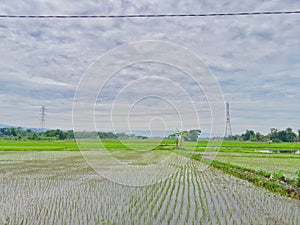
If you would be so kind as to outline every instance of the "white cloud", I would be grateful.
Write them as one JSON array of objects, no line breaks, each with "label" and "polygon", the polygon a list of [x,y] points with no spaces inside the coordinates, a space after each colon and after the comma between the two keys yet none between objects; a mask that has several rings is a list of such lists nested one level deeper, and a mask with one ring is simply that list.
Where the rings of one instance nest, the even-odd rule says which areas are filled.
[{"label": "white cloud", "polygon": [[[36,124],[35,116],[41,104],[49,105],[49,127],[71,128],[71,115],[72,99],[81,76],[96,59],[110,49],[127,42],[153,39],[173,42],[194,51],[212,70],[219,81],[227,100],[233,103],[233,123],[233,130],[240,132],[251,126],[255,129],[262,130],[278,124],[277,116],[295,128],[300,128],[300,121],[294,112],[299,112],[298,104],[289,104],[285,102],[296,102],[299,98],[298,88],[300,84],[299,71],[300,45],[299,41],[300,31],[298,15],[268,15],[266,16],[177,18],[105,19],[64,19],[37,20],[29,19],[0,19],[0,34],[1,38],[0,49],[0,93],[2,106],[1,113],[5,115],[0,122],[15,125],[15,121],[23,125],[20,115],[26,116],[26,123]],[[216,2],[212,1],[137,1],[94,1],[90,0],[77,2],[71,1],[23,1],[5,0],[0,3],[0,14],[45,14],[49,15],[64,14],[74,15],[84,14],[105,15],[132,14],[195,13],[285,10],[294,10],[300,7],[300,1],[265,1],[253,0],[244,2],[224,0]],[[125,72],[118,75],[118,81],[112,82],[106,94],[113,98],[115,93],[128,83],[129,75]],[[173,76],[173,81],[188,90],[194,97],[201,94],[189,81],[179,83],[182,76]],[[163,88],[158,85],[152,88],[157,91]],[[143,73],[143,68],[135,68],[139,73]],[[278,106],[279,102],[285,106],[281,110]],[[150,91],[144,88],[140,94]],[[160,72],[154,68],[152,72]],[[144,68],[146,72],[152,70]]]}]

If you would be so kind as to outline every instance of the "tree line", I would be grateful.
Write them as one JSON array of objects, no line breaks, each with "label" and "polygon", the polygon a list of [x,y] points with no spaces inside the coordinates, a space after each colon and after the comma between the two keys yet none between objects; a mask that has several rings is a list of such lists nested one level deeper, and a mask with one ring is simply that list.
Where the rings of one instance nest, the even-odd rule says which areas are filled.
[{"label": "tree line", "polygon": [[73,131],[63,131],[58,129],[52,130],[48,130],[44,132],[39,132],[32,129],[24,129],[20,127],[14,128],[16,127],[7,127],[5,128],[1,128],[0,131],[0,138],[2,139],[17,140],[59,140],[74,139],[74,136]]},{"label": "tree line", "polygon": [[[75,139],[73,130],[65,131],[58,129],[48,130],[43,132],[39,132],[31,129],[24,129],[20,127],[17,128],[13,127],[8,127],[4,128],[0,128],[0,138],[2,139],[15,140],[64,140]],[[146,139],[147,137],[131,134],[130,135],[123,132],[119,133],[107,132],[96,132],[99,138],[104,139]],[[86,138],[91,138],[95,137],[95,132],[81,132],[76,134],[81,136],[79,137]]]},{"label": "tree line", "polygon": [[296,134],[292,129],[293,128],[287,128],[284,130],[279,130],[275,128],[271,128],[269,133],[266,135],[264,135],[258,132],[256,132],[252,130],[246,130],[244,134],[243,132],[241,135],[238,134],[227,137],[224,139],[231,140],[247,141],[260,142],[277,142],[275,143],[282,142],[293,142],[300,141],[300,130],[298,130]]},{"label": "tree line", "polygon": [[[17,128],[13,127],[8,127],[4,128],[0,128],[0,139],[21,140],[62,140],[75,139],[73,130],[65,131],[59,129],[49,130],[43,132],[39,132],[31,129],[24,129],[20,127]],[[293,142],[300,141],[300,130],[298,130],[296,134],[290,127],[284,130],[279,130],[275,128],[271,128],[269,133],[265,135],[261,134],[260,132],[256,132],[252,130],[247,130],[243,133],[230,136],[225,138],[225,140],[252,141],[255,142]],[[100,139],[147,139],[147,137],[133,134],[127,134],[123,132],[119,133],[107,132],[81,132],[76,134],[83,138],[90,138],[95,137],[95,133]],[[181,137],[185,140],[192,141],[196,141],[198,138],[201,132],[200,130],[191,130],[189,131],[184,131],[175,133],[168,136],[169,139],[175,139]]]}]

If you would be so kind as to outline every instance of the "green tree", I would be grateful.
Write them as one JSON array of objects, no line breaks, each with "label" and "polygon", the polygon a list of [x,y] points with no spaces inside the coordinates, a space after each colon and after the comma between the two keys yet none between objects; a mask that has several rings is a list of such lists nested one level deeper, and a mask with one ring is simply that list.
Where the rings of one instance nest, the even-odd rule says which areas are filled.
[{"label": "green tree", "polygon": [[269,139],[273,141],[274,142],[279,142],[280,141],[278,137],[278,130],[275,128],[271,128],[271,131],[268,135]]},{"label": "green tree", "polygon": [[68,132],[65,132],[61,130],[57,129],[55,130],[47,130],[44,134],[45,137],[52,138],[59,140],[65,140],[68,136]]},{"label": "green tree", "polygon": [[28,139],[31,140],[38,140],[38,136],[36,132],[32,132],[28,135]]},{"label": "green tree", "polygon": [[188,137],[190,141],[197,141],[199,136],[201,132],[201,130],[196,130],[198,129],[194,130],[190,130],[188,133]]},{"label": "green tree", "polygon": [[74,134],[73,130],[68,130],[67,133],[67,139],[74,139],[75,137],[74,138]]},{"label": "green tree", "polygon": [[292,130],[292,128],[288,128],[285,130],[286,134],[286,141],[289,142],[293,142],[297,140],[297,136]]},{"label": "green tree", "polygon": [[248,140],[255,141],[256,139],[256,138],[255,134],[253,130],[246,130],[245,134],[242,134],[242,137],[243,141],[250,141]]},{"label": "green tree", "polygon": [[15,128],[11,128],[11,135],[15,137],[17,136],[17,132]]},{"label": "green tree", "polygon": [[256,132],[255,137],[256,135],[256,140],[262,142],[262,141],[266,141],[266,137],[260,133],[258,132]]}]

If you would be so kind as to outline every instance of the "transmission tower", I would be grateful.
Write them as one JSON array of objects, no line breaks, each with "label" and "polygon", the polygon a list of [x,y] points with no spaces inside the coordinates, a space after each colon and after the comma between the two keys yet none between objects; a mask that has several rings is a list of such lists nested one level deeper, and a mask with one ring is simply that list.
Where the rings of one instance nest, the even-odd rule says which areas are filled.
[{"label": "transmission tower", "polygon": [[44,130],[45,120],[46,108],[43,104],[41,107],[41,132],[45,131]]},{"label": "transmission tower", "polygon": [[227,102],[226,105],[226,124],[225,137],[228,137],[229,135],[232,136],[232,132],[230,118],[229,102]]}]

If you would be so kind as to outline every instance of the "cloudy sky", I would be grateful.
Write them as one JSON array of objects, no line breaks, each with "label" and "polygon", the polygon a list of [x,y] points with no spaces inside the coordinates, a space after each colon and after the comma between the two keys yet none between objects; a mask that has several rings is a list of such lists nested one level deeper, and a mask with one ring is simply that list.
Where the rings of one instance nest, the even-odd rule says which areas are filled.
[{"label": "cloudy sky", "polygon": [[[91,70],[108,51],[124,44],[146,40],[161,41],[171,43],[193,52],[210,70],[222,91],[225,100],[230,102],[230,113],[233,133],[240,133],[248,129],[268,133],[271,127],[300,129],[300,91],[300,14],[276,15],[213,17],[132,18],[96,19],[22,19],[0,18],[0,108],[0,124],[4,124],[28,127],[39,127],[41,115],[40,110],[42,104],[47,107],[45,126],[51,128],[72,129],[72,108],[76,92],[84,75],[88,76]],[[126,129],[130,124],[131,129],[174,129],[181,126],[182,117],[185,122],[183,129],[198,128],[197,120],[199,119],[201,128],[207,133],[211,125],[210,101],[205,90],[194,83],[184,71],[180,71],[175,65],[166,65],[162,63],[142,62],[119,69],[104,83],[98,83],[95,104],[96,129],[111,129],[111,123],[116,130]],[[1,0],[0,5],[0,15],[96,15],[220,13],[259,11],[277,11],[300,10],[300,2],[296,0],[264,0],[250,0],[246,1],[230,0],[208,1],[210,0],[166,1],[153,0],[149,1],[87,0],[83,1],[39,0]],[[202,84],[205,88],[206,78],[200,75]],[[98,75],[102,77],[102,72],[98,70]],[[182,62],[188,61],[182,56]],[[80,100],[81,107],[85,104]],[[84,107],[79,108],[84,111]]]}]

